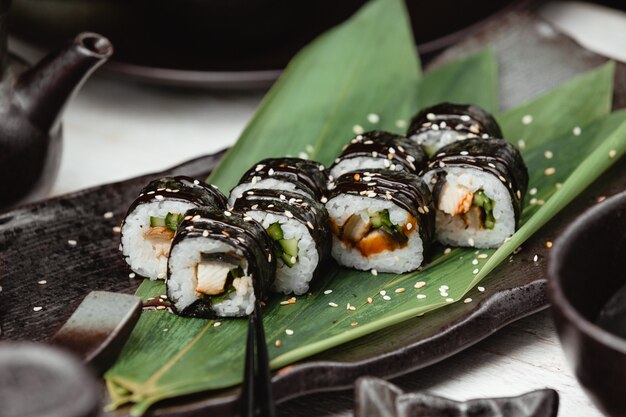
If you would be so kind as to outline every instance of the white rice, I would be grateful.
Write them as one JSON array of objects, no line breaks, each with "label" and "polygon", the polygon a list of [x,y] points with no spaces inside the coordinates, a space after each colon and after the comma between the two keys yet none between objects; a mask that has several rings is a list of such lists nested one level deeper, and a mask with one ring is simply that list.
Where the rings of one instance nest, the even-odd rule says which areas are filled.
[{"label": "white rice", "polygon": [[340,176],[348,172],[364,169],[388,169],[394,171],[399,171],[403,169],[403,164],[395,164],[387,158],[377,158],[365,156],[358,157],[343,159],[331,168],[330,175],[331,177],[336,179]]},{"label": "white rice", "polygon": [[[446,181],[452,186],[461,185],[473,192],[482,189],[487,196],[495,202],[493,213],[495,224],[493,229],[482,229],[466,228],[465,224],[459,216],[452,216],[437,210],[436,221],[436,237],[443,245],[483,248],[495,248],[500,246],[504,240],[515,232],[515,218],[510,194],[505,184],[492,174],[474,168],[446,167]],[[424,179],[431,189],[433,189],[434,171],[429,171],[424,175]]]},{"label": "white rice", "polygon": [[[379,272],[401,273],[417,269],[423,261],[423,247],[418,226],[409,236],[408,244],[404,247],[393,251],[386,250],[368,257],[363,256],[358,249],[347,245],[333,235],[332,255],[336,261],[342,265],[362,270],[369,270],[374,269]],[[389,213],[390,221],[395,225],[404,225],[408,219],[408,213],[395,205],[391,201],[352,195],[342,194],[331,199],[326,205],[330,218],[339,227],[343,226],[352,215],[358,213],[363,216],[387,209]]]},{"label": "white rice", "polygon": [[150,229],[150,216],[165,217],[168,212],[184,213],[196,205],[179,200],[161,200],[138,205],[125,219],[121,231],[122,235],[120,248],[126,261],[134,272],[142,276],[155,280],[159,278],[165,278],[167,271],[167,260],[171,244],[156,244],[150,239],[144,238],[144,233]]},{"label": "white rice", "polygon": [[262,224],[266,229],[272,224],[278,222],[283,232],[284,239],[298,239],[298,261],[291,267],[287,266],[280,257],[277,260],[277,267],[273,290],[279,292],[286,294],[294,293],[298,295],[304,294],[308,291],[310,282],[313,277],[316,268],[319,262],[319,254],[314,241],[307,226],[294,219],[283,215],[261,211],[248,211],[246,214]]},{"label": "white rice", "polygon": [[290,191],[306,196],[314,198],[307,192],[298,188],[293,182],[285,181],[275,178],[267,178],[258,181],[243,183],[238,185],[232,189],[228,202],[228,207],[233,207],[235,200],[242,197],[245,192],[256,189],[270,189]]},{"label": "white rice", "polygon": [[[208,238],[195,237],[186,239],[176,244],[172,251],[168,264],[169,272],[167,283],[168,298],[172,301],[179,312],[183,310],[195,302],[201,296],[196,292],[197,280],[197,265],[201,262],[202,254],[221,253],[232,253],[243,256],[241,251],[221,241]],[[219,303],[213,304],[212,308],[219,317],[236,317],[248,315],[254,310],[255,297],[253,288],[252,277],[248,275],[248,266],[245,260],[239,265],[244,272],[244,276],[240,278],[245,281],[245,285],[239,285],[238,290],[230,293],[227,299]]]},{"label": "white rice", "polygon": [[468,139],[467,133],[459,132],[455,130],[448,129],[434,130],[430,129],[411,136],[409,138],[422,146],[428,155],[428,156],[432,156],[442,147],[460,140]]}]

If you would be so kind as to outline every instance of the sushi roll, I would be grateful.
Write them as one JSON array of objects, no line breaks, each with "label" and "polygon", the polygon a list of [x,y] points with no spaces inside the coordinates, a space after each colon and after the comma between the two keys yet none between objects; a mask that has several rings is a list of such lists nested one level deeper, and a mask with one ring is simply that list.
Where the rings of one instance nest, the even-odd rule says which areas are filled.
[{"label": "sushi roll", "polygon": [[235,200],[234,210],[240,211],[262,224],[273,241],[277,264],[276,277],[274,283],[274,290],[285,294],[294,293],[300,296],[308,291],[310,282],[321,265],[325,263],[330,255],[331,235],[327,212],[323,205],[309,197],[290,191],[266,189],[247,190],[242,197]]},{"label": "sushi roll", "polygon": [[479,106],[453,103],[443,103],[424,109],[417,114],[412,120],[406,136],[425,148],[426,153],[430,156],[434,155],[441,147],[460,140],[479,137],[487,137],[502,138],[502,132],[494,117]]},{"label": "sushi roll", "polygon": [[430,190],[418,176],[401,171],[375,170],[361,170],[348,173],[339,177],[326,205],[333,235],[332,255],[339,264],[362,270],[374,269],[379,272],[401,273],[417,269],[421,264],[434,236],[435,213]]},{"label": "sushi roll", "polygon": [[436,156],[432,158],[423,177],[431,189],[437,210],[436,222],[437,238],[440,242],[447,245],[486,248],[498,247],[515,232],[520,217],[522,205],[528,183],[528,172],[520,153],[514,146],[502,139],[469,139],[451,144],[440,149]]},{"label": "sushi roll", "polygon": [[229,206],[233,205],[235,199],[241,197],[245,191],[252,189],[278,189],[290,191],[309,196],[320,202],[325,196],[328,175],[324,166],[318,162],[297,158],[270,158],[261,161],[245,173],[240,180],[238,185],[231,190]]},{"label": "sushi roll", "polygon": [[405,170],[410,173],[416,174],[424,168],[428,158],[421,146],[403,136],[381,131],[371,131],[356,136],[344,150],[329,169],[331,178],[336,178],[348,172],[360,169],[376,169]]},{"label": "sushi roll", "polygon": [[211,208],[198,208],[187,211],[173,241],[168,262],[167,295],[176,313],[182,316],[204,318],[229,317],[240,317],[248,315],[253,312],[256,299],[262,301],[266,299],[274,278],[276,263],[273,253],[273,243],[261,225],[252,219],[233,212]]},{"label": "sushi roll", "polygon": [[169,253],[171,242],[184,213],[191,208],[205,206],[211,206],[226,209],[226,197],[215,187],[185,176],[159,178],[149,183],[140,193],[129,208],[121,227],[121,242],[120,249],[126,262],[135,273],[153,280],[165,278],[167,270],[167,258]]}]

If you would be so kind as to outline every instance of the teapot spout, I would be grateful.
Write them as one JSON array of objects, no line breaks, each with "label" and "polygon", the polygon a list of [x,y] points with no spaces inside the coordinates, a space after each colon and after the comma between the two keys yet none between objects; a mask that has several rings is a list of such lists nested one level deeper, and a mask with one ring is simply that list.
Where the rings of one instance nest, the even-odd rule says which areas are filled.
[{"label": "teapot spout", "polygon": [[96,33],[85,32],[78,35],[71,44],[60,50],[47,56],[35,66],[21,74],[15,86],[15,98],[33,125],[46,132],[55,129],[59,124],[60,117],[67,102],[94,70],[108,59],[113,52],[113,46],[108,39]]}]

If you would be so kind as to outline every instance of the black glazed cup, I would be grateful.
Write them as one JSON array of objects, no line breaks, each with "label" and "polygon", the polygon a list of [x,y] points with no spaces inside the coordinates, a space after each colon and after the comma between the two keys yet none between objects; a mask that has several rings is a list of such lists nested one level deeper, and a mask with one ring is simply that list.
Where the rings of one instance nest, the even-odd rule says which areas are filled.
[{"label": "black glazed cup", "polygon": [[[626,303],[615,304],[616,297],[624,293],[626,282],[626,192],[622,192],[587,211],[568,227],[555,243],[549,264],[549,280],[548,291],[553,307],[553,315],[563,350],[579,382],[597,407],[605,414],[612,417],[626,417],[626,338],[626,326],[621,326],[622,337],[616,335],[620,326],[615,331],[606,331],[607,325],[597,325],[608,314],[614,316],[610,323],[624,324],[626,316]],[[613,312],[609,307],[613,304]]]}]

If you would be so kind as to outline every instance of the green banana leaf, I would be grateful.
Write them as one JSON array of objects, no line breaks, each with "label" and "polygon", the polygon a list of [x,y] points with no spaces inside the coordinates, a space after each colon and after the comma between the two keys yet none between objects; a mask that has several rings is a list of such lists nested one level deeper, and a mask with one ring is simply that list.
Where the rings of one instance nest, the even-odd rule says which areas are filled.
[{"label": "green banana leaf", "polygon": [[[443,247],[437,250],[431,263],[419,272],[401,275],[387,274],[375,275],[333,266],[313,285],[310,294],[299,298],[295,304],[280,305],[287,297],[276,295],[269,300],[263,316],[273,370],[392,325],[462,300],[465,293],[604,171],[626,150],[626,113],[609,115],[614,67],[611,63],[576,79],[538,99],[499,116],[506,137],[516,143],[523,139],[523,154],[530,171],[530,188],[538,190],[526,198],[521,229],[497,251],[482,251],[488,259],[478,258],[475,250],[455,249],[444,255]],[[264,157],[304,153],[327,164],[332,161],[353,134],[354,127],[404,131],[409,117],[424,105],[446,100],[478,103],[493,111],[497,110],[497,70],[492,51],[486,50],[421,77],[405,10],[400,0],[373,0],[348,21],[317,39],[297,56],[268,95],[236,145],[229,152],[209,180],[226,190],[233,186],[245,169]],[[105,375],[114,408],[132,402],[131,414],[140,415],[159,400],[203,391],[228,387],[241,383],[247,320],[211,321],[181,318],[165,312],[145,311],[116,364]],[[145,298],[165,293],[163,283],[144,281],[137,294]],[[368,113],[378,114],[379,123],[368,122]],[[438,288],[448,286],[448,295],[442,296]],[[426,283],[421,289],[413,288],[418,280]]]}]

